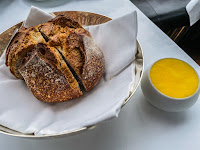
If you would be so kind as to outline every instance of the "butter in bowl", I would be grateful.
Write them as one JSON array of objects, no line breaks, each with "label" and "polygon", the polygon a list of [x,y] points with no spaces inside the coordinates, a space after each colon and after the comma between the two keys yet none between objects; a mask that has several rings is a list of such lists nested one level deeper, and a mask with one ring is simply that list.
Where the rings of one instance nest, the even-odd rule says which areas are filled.
[{"label": "butter in bowl", "polygon": [[143,78],[141,82],[141,87],[144,95],[149,102],[154,106],[162,110],[169,112],[178,112],[183,111],[191,107],[197,100],[200,92],[199,83],[199,78],[197,73],[196,72],[190,65],[183,61],[178,59],[172,58],[165,58],[159,60],[149,67],[147,69],[144,73]]}]

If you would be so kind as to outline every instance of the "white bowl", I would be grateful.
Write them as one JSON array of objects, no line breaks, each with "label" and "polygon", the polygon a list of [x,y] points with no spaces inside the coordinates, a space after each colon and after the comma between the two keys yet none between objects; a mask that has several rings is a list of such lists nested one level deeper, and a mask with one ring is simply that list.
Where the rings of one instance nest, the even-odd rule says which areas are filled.
[{"label": "white bowl", "polygon": [[200,85],[198,85],[198,88],[196,92],[192,95],[188,97],[184,98],[175,98],[165,95],[156,89],[154,85],[152,83],[150,77],[150,72],[151,68],[153,65],[149,66],[144,73],[141,83],[141,85],[142,91],[147,100],[154,106],[162,110],[169,112],[178,112],[183,111],[189,108],[193,105],[194,105],[197,100],[200,93]]}]

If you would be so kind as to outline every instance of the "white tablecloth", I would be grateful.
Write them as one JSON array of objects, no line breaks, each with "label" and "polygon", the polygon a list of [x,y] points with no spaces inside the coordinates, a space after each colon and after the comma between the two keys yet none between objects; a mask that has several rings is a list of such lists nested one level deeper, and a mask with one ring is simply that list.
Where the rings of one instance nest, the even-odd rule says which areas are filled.
[{"label": "white tablecloth", "polygon": [[[200,116],[199,118],[200,110],[200,101],[198,101],[192,108],[187,111],[179,113],[168,113],[157,109],[144,100],[145,99],[139,87],[131,99],[122,110],[118,118],[103,123],[94,129],[77,135],[59,139],[37,140],[25,139],[12,137],[0,134],[0,141],[1,149],[14,150],[34,150],[38,149],[47,150],[95,150],[134,150],[132,149],[141,150],[179,150],[177,149],[186,150],[190,149],[193,150],[199,150],[200,144],[199,140],[200,138]],[[54,11],[69,10],[78,10],[96,12],[111,17],[115,17],[112,10],[119,9],[122,11],[117,15],[121,15],[130,11],[133,9],[137,10],[138,14],[138,39],[144,52],[145,68],[160,58],[169,57],[175,57],[184,60],[193,66],[197,71],[200,76],[200,71],[199,66],[159,29],[130,2],[128,1],[120,1],[116,0],[110,1],[92,1],[88,2],[83,0],[79,2],[75,1],[66,1],[65,3],[61,0],[54,2],[57,6],[53,8],[53,2],[50,1],[48,5],[38,4],[34,1],[28,0],[8,0],[6,1],[0,1],[0,16],[1,20],[0,25],[0,33],[6,29],[24,19],[28,13],[31,3],[37,4],[36,6],[50,12]]]}]

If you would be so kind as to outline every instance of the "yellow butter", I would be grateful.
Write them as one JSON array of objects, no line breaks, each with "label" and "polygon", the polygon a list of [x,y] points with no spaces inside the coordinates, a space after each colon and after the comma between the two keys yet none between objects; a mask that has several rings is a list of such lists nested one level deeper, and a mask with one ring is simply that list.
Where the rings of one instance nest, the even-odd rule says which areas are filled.
[{"label": "yellow butter", "polygon": [[150,71],[150,75],[151,81],[154,86],[158,90],[162,93],[170,97],[177,98],[183,98],[188,97],[194,94],[197,90],[199,85],[199,81],[198,76],[192,67],[186,63],[180,60],[171,58],[165,58],[167,59],[162,59],[156,62],[152,67]]}]

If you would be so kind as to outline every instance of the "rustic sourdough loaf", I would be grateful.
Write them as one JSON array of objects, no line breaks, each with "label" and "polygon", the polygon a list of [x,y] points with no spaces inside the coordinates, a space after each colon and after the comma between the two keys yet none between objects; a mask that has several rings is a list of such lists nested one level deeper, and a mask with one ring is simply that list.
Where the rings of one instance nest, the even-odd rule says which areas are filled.
[{"label": "rustic sourdough loaf", "polygon": [[83,95],[82,90],[89,91],[97,84],[103,75],[105,62],[103,54],[97,46],[88,31],[83,28],[79,23],[63,15],[60,15],[46,23],[33,27],[20,29],[11,42],[6,53],[6,65],[10,67],[10,70],[13,75],[20,79],[24,79],[27,85],[37,99],[42,101],[51,103],[64,101],[79,97]]}]

